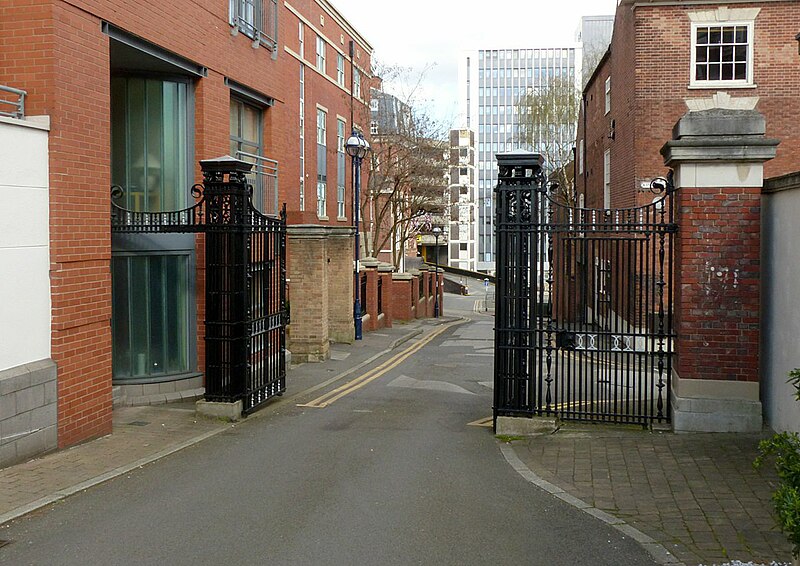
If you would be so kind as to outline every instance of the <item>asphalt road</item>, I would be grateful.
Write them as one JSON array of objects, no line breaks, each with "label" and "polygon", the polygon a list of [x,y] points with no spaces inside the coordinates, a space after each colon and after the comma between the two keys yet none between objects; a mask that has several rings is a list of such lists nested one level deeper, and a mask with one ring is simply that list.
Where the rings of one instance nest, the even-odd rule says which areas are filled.
[{"label": "asphalt road", "polygon": [[642,565],[655,563],[640,546],[617,531],[545,493],[521,478],[503,459],[491,429],[468,424],[491,416],[492,316],[472,313],[475,297],[446,297],[447,315],[463,313],[474,320],[449,327],[429,341],[425,335],[405,347],[419,349],[407,357],[375,363],[375,372],[334,394],[319,390],[300,402],[308,406],[282,406],[197,445],[13,523],[2,535],[16,542],[0,550],[2,565],[180,565],[187,564],[357,565]]}]

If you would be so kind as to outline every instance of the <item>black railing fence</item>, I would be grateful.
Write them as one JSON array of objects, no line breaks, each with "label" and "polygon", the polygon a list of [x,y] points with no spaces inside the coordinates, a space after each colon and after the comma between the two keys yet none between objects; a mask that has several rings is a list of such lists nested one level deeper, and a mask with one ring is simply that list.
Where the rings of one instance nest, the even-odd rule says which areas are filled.
[{"label": "black railing fence", "polygon": [[201,160],[204,182],[191,188],[197,203],[187,209],[170,212],[140,212],[123,209],[115,203],[124,193],[120,187],[112,188],[111,223],[113,232],[144,233],[196,232],[205,234],[205,261],[206,291],[205,338],[206,352],[205,399],[209,401],[234,402],[241,400],[244,414],[250,413],[267,400],[285,391],[285,329],[287,322],[286,269],[286,233],[285,206],[279,217],[264,216],[252,204],[252,188],[245,177],[252,164],[233,159]]},{"label": "black railing fence", "polygon": [[673,219],[671,182],[653,183],[654,191],[664,193],[648,206],[619,210],[590,210],[567,205],[549,195],[539,154],[517,153],[498,155],[499,181],[496,191],[497,255],[494,416],[554,416],[558,418],[648,425],[670,420],[669,389],[674,338],[671,309],[672,302],[673,238],[678,228]]}]

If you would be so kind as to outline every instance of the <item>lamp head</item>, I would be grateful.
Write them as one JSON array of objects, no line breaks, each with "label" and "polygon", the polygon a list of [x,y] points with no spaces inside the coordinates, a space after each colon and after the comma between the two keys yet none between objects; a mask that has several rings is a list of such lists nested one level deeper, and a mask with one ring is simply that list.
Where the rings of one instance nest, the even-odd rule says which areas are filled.
[{"label": "lamp head", "polygon": [[354,131],[352,135],[345,141],[345,150],[347,154],[354,158],[364,158],[370,147],[368,142],[363,137],[360,133]]}]

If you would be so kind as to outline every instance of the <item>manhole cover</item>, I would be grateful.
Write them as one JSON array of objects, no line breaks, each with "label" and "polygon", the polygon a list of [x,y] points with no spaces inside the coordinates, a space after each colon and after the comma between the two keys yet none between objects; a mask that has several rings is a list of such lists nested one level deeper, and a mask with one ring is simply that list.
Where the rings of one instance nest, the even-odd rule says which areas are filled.
[{"label": "manhole cover", "polygon": [[130,426],[146,426],[150,424],[149,422],[143,421],[132,421],[134,422],[126,423]]}]

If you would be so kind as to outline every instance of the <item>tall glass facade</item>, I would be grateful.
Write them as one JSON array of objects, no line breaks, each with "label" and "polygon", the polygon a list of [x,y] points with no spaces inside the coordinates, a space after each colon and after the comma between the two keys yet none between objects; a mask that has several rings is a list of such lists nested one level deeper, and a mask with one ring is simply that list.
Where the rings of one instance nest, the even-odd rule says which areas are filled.
[{"label": "tall glass facade", "polygon": [[543,49],[510,49],[480,50],[469,55],[466,66],[466,105],[467,127],[477,132],[477,180],[478,202],[477,210],[478,236],[477,265],[480,270],[494,270],[495,256],[493,189],[497,183],[496,154],[521,149],[537,152],[537,147],[523,144],[521,140],[520,123],[517,105],[521,98],[532,89],[546,85],[552,78],[565,77],[576,80],[576,47]]},{"label": "tall glass facade", "polygon": [[[192,371],[194,365],[193,346],[195,331],[192,323],[194,290],[194,241],[192,235],[131,235],[115,234],[112,240],[112,293],[113,377],[116,383],[158,380]],[[190,183],[190,85],[187,81],[167,80],[137,76],[116,76],[111,80],[111,182],[124,188],[125,201],[122,205],[136,211],[167,211],[185,208],[188,203]]]}]

